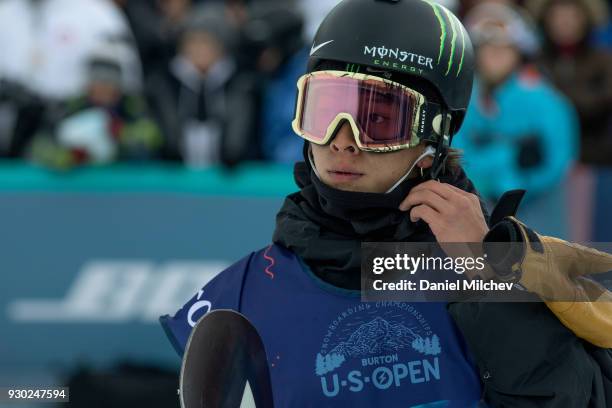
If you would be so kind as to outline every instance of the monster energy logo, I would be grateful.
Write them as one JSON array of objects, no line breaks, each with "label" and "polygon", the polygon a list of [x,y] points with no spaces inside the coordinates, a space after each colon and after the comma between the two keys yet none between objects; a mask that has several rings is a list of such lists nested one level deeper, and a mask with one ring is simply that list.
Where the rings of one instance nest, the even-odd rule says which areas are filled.
[{"label": "monster energy logo", "polygon": [[[421,0],[431,6],[431,7],[440,27],[440,32],[439,47],[436,64],[446,68],[445,77],[454,72],[457,78],[462,70],[464,60],[465,52],[466,35],[465,30],[457,18],[446,8],[429,0]],[[421,74],[424,73],[422,67],[433,70],[434,59],[398,48],[389,48],[385,46],[365,45],[363,53],[372,57],[381,59],[375,59],[373,63],[379,65],[386,67],[390,67],[404,71]],[[449,38],[450,38],[450,48],[448,61],[444,61],[443,55]],[[461,50],[459,51],[457,44],[458,37],[461,39]],[[455,73],[453,67],[457,59],[459,60],[457,66]],[[347,70],[353,72],[354,69],[347,67]],[[393,60],[401,62],[394,62]]]},{"label": "monster energy logo", "polygon": [[457,37],[458,37],[457,31],[459,31],[461,38],[461,55],[458,67],[456,73],[457,78],[462,69],[465,51],[465,33],[460,22],[457,19],[449,10],[429,0],[422,0],[431,6],[440,26],[440,40],[437,64],[438,66],[442,61],[442,57],[446,43],[447,35],[447,19],[451,29],[451,44],[450,55],[447,64],[447,69],[444,75],[448,76],[451,72],[455,57]]},{"label": "monster energy logo", "polygon": [[360,65],[356,64],[347,63],[346,70],[347,72],[358,73],[359,73],[360,69]]},{"label": "monster energy logo", "polygon": [[397,48],[388,48],[384,46],[366,46],[364,48],[364,55],[386,59],[394,59],[403,63],[404,62],[424,66],[433,70],[433,64],[432,66],[433,59],[425,56],[413,53]]}]

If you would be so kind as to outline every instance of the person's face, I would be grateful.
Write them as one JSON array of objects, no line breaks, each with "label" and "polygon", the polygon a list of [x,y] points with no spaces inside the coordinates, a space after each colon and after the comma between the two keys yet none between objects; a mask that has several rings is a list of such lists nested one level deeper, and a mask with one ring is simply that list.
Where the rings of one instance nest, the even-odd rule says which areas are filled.
[{"label": "person's face", "polygon": [[216,39],[207,33],[203,32],[191,32],[185,34],[182,43],[182,55],[189,60],[200,72],[205,73],[217,61],[222,57],[223,53],[222,48]]},{"label": "person's face", "polygon": [[261,53],[257,61],[257,66],[258,70],[265,73],[270,74],[276,71],[280,65],[282,61],[282,54],[277,48],[273,47],[268,47]]},{"label": "person's face", "polygon": [[[379,193],[384,193],[405,174],[415,161],[423,152],[425,146],[421,145],[412,148],[386,153],[366,152],[359,150],[349,123],[345,122],[328,145],[323,146],[310,143],[315,166],[323,182],[328,185],[339,190],[360,192]],[[431,167],[431,158],[424,158],[421,163],[423,168]]]},{"label": "person's face", "polygon": [[181,21],[186,14],[189,10],[191,6],[191,0],[158,0],[159,7],[163,15],[169,20],[175,22]]},{"label": "person's face", "polygon": [[552,42],[560,46],[569,46],[574,45],[582,41],[586,37],[588,23],[586,14],[582,8],[577,4],[569,2],[564,2],[551,5],[545,16],[544,22],[546,30]]},{"label": "person's face", "polygon": [[483,44],[477,49],[477,68],[480,76],[486,83],[496,84],[501,82],[511,74],[515,70],[519,67],[520,61],[520,54],[514,47],[509,45]]},{"label": "person's face", "polygon": [[101,81],[94,81],[89,84],[88,91],[88,95],[89,101],[93,104],[97,106],[107,107],[114,106],[118,102],[121,97],[121,91],[117,85],[113,83]]},{"label": "person's face", "polygon": [[244,26],[248,19],[249,15],[247,6],[243,0],[226,0],[225,4],[226,10],[226,14],[228,21],[232,23],[235,27],[240,27]]}]

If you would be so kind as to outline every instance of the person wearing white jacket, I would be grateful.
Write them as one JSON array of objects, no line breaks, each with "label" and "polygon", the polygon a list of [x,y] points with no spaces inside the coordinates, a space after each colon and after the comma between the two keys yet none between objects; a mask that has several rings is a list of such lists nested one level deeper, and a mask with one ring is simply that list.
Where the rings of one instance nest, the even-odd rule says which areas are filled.
[{"label": "person wearing white jacket", "polygon": [[86,84],[86,61],[89,55],[100,47],[112,47],[123,59],[126,86],[136,90],[139,86],[140,78],[139,63],[130,43],[131,35],[125,18],[110,0],[5,0],[0,3],[0,47],[3,53],[0,63],[0,78],[9,81],[19,83],[43,98],[53,100],[64,100],[82,93]]}]

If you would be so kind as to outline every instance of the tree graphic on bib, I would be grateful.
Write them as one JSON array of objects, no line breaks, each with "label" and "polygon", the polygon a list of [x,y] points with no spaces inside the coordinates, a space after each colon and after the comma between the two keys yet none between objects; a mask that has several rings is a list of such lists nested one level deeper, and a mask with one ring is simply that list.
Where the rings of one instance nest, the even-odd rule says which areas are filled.
[{"label": "tree graphic on bib", "polygon": [[351,392],[359,392],[367,387],[374,387],[380,390],[399,387],[402,382],[409,381],[414,384],[440,380],[440,368],[437,356],[442,352],[439,336],[432,332],[429,324],[417,309],[409,304],[390,302],[373,305],[362,305],[349,309],[337,316],[329,325],[320,351],[315,355],[314,374],[320,378],[323,394],[328,397],[334,397],[345,389]]},{"label": "tree graphic on bib", "polygon": [[317,354],[316,363],[316,375],[323,375],[341,366],[347,357],[365,357],[375,354],[382,354],[395,352],[409,345],[415,350],[426,355],[438,355],[441,351],[438,335],[434,335],[430,338],[421,336],[402,324],[392,324],[379,316],[371,321],[360,326],[346,341],[339,344],[330,351],[327,355]]}]

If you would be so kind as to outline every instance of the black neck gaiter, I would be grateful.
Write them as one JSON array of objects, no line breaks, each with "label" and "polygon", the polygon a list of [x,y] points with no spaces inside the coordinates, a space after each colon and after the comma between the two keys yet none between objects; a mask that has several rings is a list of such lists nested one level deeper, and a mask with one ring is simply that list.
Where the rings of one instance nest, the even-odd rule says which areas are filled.
[{"label": "black neck gaiter", "polygon": [[305,162],[297,162],[294,169],[294,178],[301,190],[287,197],[277,216],[273,242],[288,248],[301,257],[318,277],[335,286],[351,289],[360,289],[360,254],[362,241],[394,242],[401,241],[431,241],[435,239],[426,224],[411,222],[407,212],[399,211],[399,205],[413,187],[424,180],[420,177],[405,180],[389,194],[350,192],[338,190],[323,183]]}]

